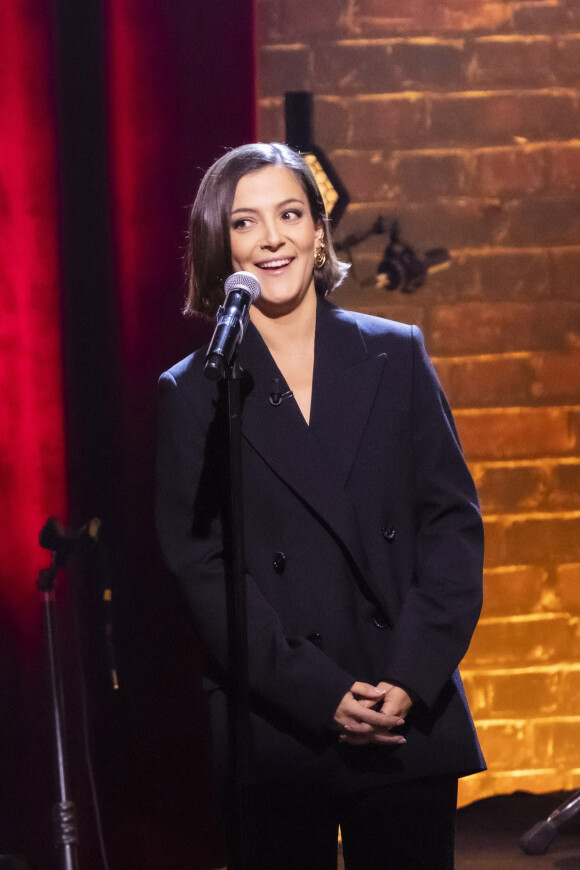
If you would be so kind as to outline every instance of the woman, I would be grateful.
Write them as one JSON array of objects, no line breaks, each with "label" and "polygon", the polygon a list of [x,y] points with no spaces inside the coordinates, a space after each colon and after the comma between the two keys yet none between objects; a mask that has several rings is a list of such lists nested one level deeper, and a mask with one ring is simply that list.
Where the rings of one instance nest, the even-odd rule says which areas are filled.
[{"label": "woman", "polygon": [[[340,281],[346,268],[336,260],[320,193],[304,161],[286,146],[257,144],[240,147],[220,158],[205,175],[190,216],[188,311],[213,316],[223,298],[223,282],[234,270],[253,272],[262,287],[238,353],[244,371],[242,429],[251,711],[256,773],[256,813],[260,832],[256,868],[336,868],[336,832],[340,823],[347,869],[452,868],[457,778],[485,767],[456,668],[466,650],[480,611],[483,537],[475,489],[462,457],[452,417],[416,328],[338,309],[324,298]],[[224,552],[227,548],[227,446],[223,389],[203,376],[203,348],[165,373],[160,379],[161,423],[158,475],[158,530],[167,561],[181,583],[207,654],[207,684],[217,758],[223,758],[227,741],[225,692],[227,653]]]}]

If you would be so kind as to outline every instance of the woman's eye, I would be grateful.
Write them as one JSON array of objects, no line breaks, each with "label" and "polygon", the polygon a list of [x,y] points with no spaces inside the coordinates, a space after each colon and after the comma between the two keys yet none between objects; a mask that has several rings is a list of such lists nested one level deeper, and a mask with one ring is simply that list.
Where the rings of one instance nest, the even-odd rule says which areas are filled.
[{"label": "woman's eye", "polygon": [[239,229],[247,229],[251,223],[249,218],[238,218],[233,221],[232,226],[234,230]]},{"label": "woman's eye", "polygon": [[285,211],[282,215],[282,219],[286,221],[292,220],[294,219],[298,219],[302,217],[302,211],[298,209],[290,209],[292,210]]}]

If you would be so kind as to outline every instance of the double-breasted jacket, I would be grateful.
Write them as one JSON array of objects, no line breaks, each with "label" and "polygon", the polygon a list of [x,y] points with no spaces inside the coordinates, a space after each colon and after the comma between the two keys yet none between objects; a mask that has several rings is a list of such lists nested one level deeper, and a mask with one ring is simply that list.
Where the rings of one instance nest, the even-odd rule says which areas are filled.
[{"label": "double-breasted jacket", "polygon": [[[403,779],[450,773],[461,776],[482,769],[484,765],[457,669],[466,651],[481,608],[483,540],[482,523],[474,485],[463,458],[452,416],[417,328],[344,310],[318,299],[311,415],[308,425],[257,330],[250,323],[238,351],[242,369],[243,488],[251,708],[257,776],[264,782],[319,785],[345,792]],[[167,563],[182,586],[207,657],[206,689],[210,697],[217,745],[224,744],[227,649],[225,570],[228,547],[228,499],[226,399],[223,386],[204,377],[204,348],[161,375],[157,516],[159,536]],[[406,688],[416,701],[405,727],[406,744],[394,747],[340,745],[330,725],[338,704],[355,680],[396,682]]]}]

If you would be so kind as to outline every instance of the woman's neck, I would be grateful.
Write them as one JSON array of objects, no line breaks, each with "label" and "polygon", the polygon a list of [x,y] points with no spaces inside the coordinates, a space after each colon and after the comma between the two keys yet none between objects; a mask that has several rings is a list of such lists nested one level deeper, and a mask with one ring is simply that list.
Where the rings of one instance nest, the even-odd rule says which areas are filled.
[{"label": "woman's neck", "polygon": [[285,356],[289,354],[293,355],[301,352],[310,345],[313,351],[316,322],[317,296],[313,288],[305,297],[297,308],[278,317],[267,314],[262,311],[255,305],[250,310],[251,319],[275,359],[278,354]]}]

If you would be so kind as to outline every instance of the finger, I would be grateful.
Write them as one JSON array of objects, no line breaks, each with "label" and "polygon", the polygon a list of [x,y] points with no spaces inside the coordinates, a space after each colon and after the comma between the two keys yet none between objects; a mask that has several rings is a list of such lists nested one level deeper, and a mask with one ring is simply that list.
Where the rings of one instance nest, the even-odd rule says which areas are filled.
[{"label": "finger", "polygon": [[372,738],[371,742],[375,744],[388,745],[404,745],[408,741],[401,735],[387,733],[383,734],[375,732]]},{"label": "finger", "polygon": [[347,732],[339,734],[339,742],[346,745],[360,746],[376,744],[397,746],[395,745],[404,745],[406,742],[405,738],[400,735],[386,733],[382,734],[373,731],[363,734],[351,732]]},{"label": "finger", "polygon": [[401,717],[367,708],[362,704],[355,701],[353,706],[348,704],[348,719],[343,723],[351,725],[353,721],[360,725],[363,724],[370,726],[374,729],[389,729],[399,727],[404,724],[405,720]]},{"label": "finger", "polygon": [[353,685],[350,690],[353,695],[357,699],[366,699],[371,700],[375,703],[384,697],[385,692],[382,688],[366,683],[357,681]]},{"label": "finger", "polygon": [[[359,713],[345,717],[341,724],[344,727],[351,730],[366,732],[370,730],[381,732],[392,731],[405,725],[405,718],[398,716],[393,716],[381,713],[376,714],[374,710],[369,711],[362,707]],[[368,713],[375,714],[369,717]]]}]

